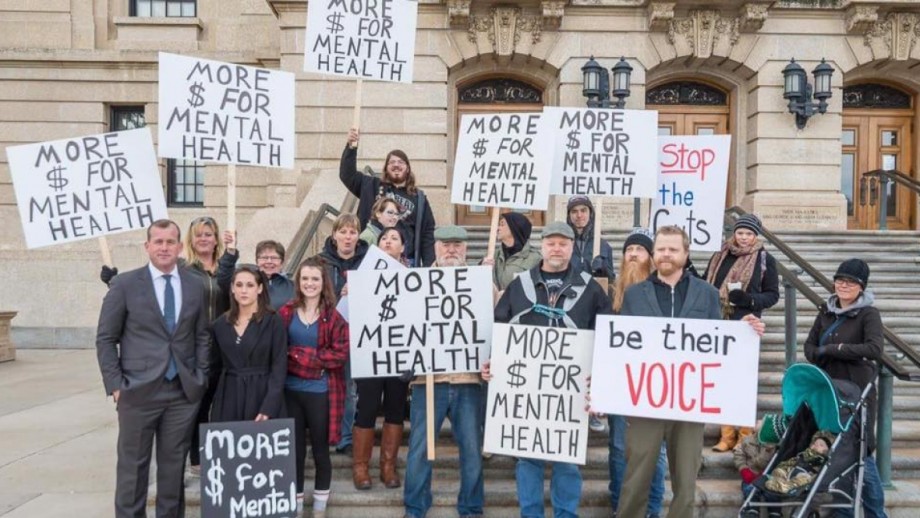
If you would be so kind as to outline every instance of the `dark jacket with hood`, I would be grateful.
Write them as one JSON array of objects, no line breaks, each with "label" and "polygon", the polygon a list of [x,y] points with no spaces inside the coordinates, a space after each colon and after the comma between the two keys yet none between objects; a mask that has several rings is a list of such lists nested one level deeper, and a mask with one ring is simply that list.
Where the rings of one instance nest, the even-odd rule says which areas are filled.
[{"label": "dark jacket with hood", "polygon": [[[572,308],[565,312],[578,329],[594,329],[597,314],[612,314],[612,302],[599,284],[593,280],[585,281],[580,272],[571,263],[565,277],[562,289],[554,305],[549,306],[549,294],[541,272],[542,261],[537,266],[515,278],[508,286],[496,305],[494,312],[494,322],[509,323],[517,315],[523,312],[518,323],[526,325],[533,325],[549,327],[566,327],[563,320],[551,317],[539,310],[538,305],[559,309],[563,308],[567,300],[577,296],[576,289],[583,288],[583,292]],[[535,289],[536,303],[527,298],[522,282],[529,282]]]},{"label": "dark jacket with hood", "polygon": [[[590,211],[590,216],[589,223],[580,235],[572,222],[571,216],[567,216],[566,223],[572,228],[575,235],[574,248],[572,258],[572,263],[576,265],[582,271],[593,273],[591,266],[593,258],[594,240],[595,211],[592,203],[588,199],[586,204]],[[604,258],[604,263],[607,269],[609,282],[612,282],[615,277],[612,248],[607,242],[602,239],[600,246],[600,256]]]},{"label": "dark jacket with hood", "polygon": [[342,289],[347,282],[347,271],[353,270],[357,269],[369,249],[369,245],[365,241],[357,240],[355,254],[349,259],[344,259],[339,256],[331,235],[326,240],[323,250],[319,255],[327,264],[330,270],[330,276],[333,282],[336,298],[340,297]]},{"label": "dark jacket with hood", "polygon": [[406,225],[409,234],[405,252],[406,257],[412,261],[414,266],[430,266],[435,261],[434,238],[435,220],[426,196],[419,188],[415,194],[409,194],[406,190],[384,182],[379,178],[363,174],[357,170],[357,149],[346,146],[341,158],[339,176],[341,181],[352,194],[359,198],[358,216],[362,229],[368,225],[373,205],[381,195],[393,198],[401,207],[403,214],[403,221]]},{"label": "dark jacket with hood", "polygon": [[[761,317],[763,310],[773,307],[779,301],[779,280],[775,258],[765,250],[761,249],[758,253],[758,257],[749,282],[746,291],[751,296],[752,302],[748,307],[735,306],[731,315],[731,320],[739,320],[748,314],[752,314],[757,317]],[[720,289],[732,265],[737,261],[738,257],[728,253],[720,268],[715,280],[715,289]],[[709,274],[708,266],[701,278],[705,280]],[[721,253],[716,251],[715,256]]]},{"label": "dark jacket with hood", "polygon": [[507,247],[501,243],[496,248],[493,258],[494,262],[493,271],[493,282],[499,290],[504,290],[512,281],[516,275],[528,271],[542,261],[541,253],[530,244],[532,225],[530,221],[522,214],[514,212],[509,212],[502,215],[514,239],[513,246]]},{"label": "dark jacket with hood", "polygon": [[[804,345],[806,359],[821,368],[833,379],[843,379],[852,381],[862,389],[875,380],[878,373],[877,362],[883,351],[883,334],[882,323],[878,309],[873,306],[874,294],[864,291],[851,306],[845,309],[840,309],[836,295],[832,295],[821,307]],[[869,395],[868,407],[870,448],[874,450],[874,431],[877,397],[875,388]]]}]

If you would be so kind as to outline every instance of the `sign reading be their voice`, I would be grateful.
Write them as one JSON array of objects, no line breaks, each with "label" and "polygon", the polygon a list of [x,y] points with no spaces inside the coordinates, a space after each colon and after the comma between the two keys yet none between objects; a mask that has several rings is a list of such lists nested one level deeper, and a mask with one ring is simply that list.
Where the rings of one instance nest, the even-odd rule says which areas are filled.
[{"label": "sign reading be their voice", "polygon": [[756,417],[760,339],[747,322],[598,315],[595,336],[591,401],[592,410],[604,413],[682,421],[753,427]]}]

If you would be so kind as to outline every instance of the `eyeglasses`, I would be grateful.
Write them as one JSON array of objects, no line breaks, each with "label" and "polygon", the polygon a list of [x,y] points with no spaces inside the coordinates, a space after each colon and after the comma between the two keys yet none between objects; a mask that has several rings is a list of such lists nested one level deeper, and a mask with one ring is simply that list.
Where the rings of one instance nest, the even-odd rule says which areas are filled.
[{"label": "eyeglasses", "polygon": [[835,286],[836,285],[847,287],[856,287],[860,286],[860,283],[854,280],[845,278],[838,278],[834,279]]},{"label": "eyeglasses", "polygon": [[398,216],[401,214],[397,211],[391,210],[387,210],[383,211],[383,214],[390,216]]},{"label": "eyeglasses", "polygon": [[279,262],[282,260],[280,256],[274,256],[262,255],[257,257],[257,260],[261,261],[272,262]]}]

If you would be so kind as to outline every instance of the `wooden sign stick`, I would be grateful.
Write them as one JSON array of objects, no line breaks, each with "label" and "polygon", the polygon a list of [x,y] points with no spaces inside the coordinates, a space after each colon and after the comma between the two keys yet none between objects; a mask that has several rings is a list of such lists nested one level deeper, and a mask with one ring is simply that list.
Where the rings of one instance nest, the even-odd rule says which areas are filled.
[{"label": "wooden sign stick", "polygon": [[[356,79],[355,96],[355,103],[353,113],[352,127],[356,129],[360,129],[360,119],[362,104],[362,99],[363,79]],[[357,148],[357,143],[351,145],[352,148]]]},{"label": "wooden sign stick", "polygon": [[110,267],[110,268],[114,266],[107,240],[106,236],[99,236],[98,241],[104,265]]},{"label": "wooden sign stick", "polygon": [[229,164],[227,171],[227,231],[235,232],[236,228],[236,164]]}]

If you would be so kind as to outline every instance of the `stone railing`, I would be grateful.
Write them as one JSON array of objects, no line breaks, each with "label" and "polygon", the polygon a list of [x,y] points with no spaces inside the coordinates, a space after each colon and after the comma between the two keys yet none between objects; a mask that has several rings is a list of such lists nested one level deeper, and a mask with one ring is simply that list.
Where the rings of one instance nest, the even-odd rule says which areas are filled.
[{"label": "stone railing", "polygon": [[0,311],[0,362],[3,362],[15,360],[15,356],[16,350],[10,335],[11,321],[18,313],[14,311]]}]

